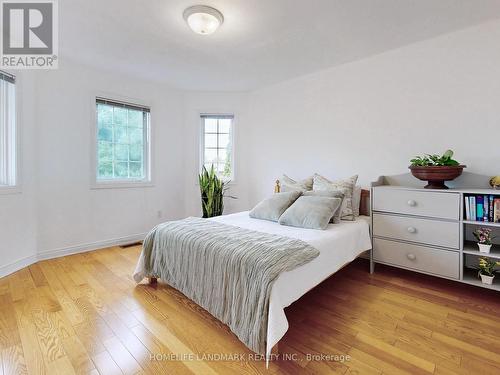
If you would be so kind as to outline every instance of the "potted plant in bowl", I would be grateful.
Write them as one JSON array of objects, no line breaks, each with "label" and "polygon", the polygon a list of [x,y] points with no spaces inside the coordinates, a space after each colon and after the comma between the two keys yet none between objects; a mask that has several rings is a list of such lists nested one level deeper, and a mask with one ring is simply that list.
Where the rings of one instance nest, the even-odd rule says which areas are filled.
[{"label": "potted plant in bowl", "polygon": [[417,156],[410,160],[411,165],[409,167],[412,175],[421,180],[429,182],[424,188],[431,189],[449,189],[445,184],[445,181],[449,181],[454,179],[461,175],[465,166],[453,159],[453,150],[447,150],[442,156],[434,154],[432,155],[427,154],[423,156]]},{"label": "potted plant in bowl", "polygon": [[484,228],[483,227],[476,229],[473,233],[474,237],[477,239],[478,243],[479,251],[482,253],[490,253],[490,252],[492,245],[492,238],[493,240],[492,234],[491,236],[492,230],[489,228]]},{"label": "potted plant in bowl", "polygon": [[482,283],[490,285],[492,285],[494,277],[495,277],[494,273],[494,269],[496,265],[500,266],[500,262],[484,257],[483,257],[479,259],[479,270],[478,275],[480,276]]}]

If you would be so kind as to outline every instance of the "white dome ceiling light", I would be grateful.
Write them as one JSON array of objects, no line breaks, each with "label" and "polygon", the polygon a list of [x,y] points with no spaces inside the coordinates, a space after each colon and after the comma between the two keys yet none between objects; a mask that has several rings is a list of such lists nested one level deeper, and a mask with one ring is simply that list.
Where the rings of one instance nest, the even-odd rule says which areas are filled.
[{"label": "white dome ceiling light", "polygon": [[196,5],[187,8],[184,12],[183,16],[186,21],[188,25],[195,33],[203,35],[207,35],[211,34],[217,30],[219,26],[224,22],[224,18],[221,12],[214,8],[208,6],[202,5]]}]

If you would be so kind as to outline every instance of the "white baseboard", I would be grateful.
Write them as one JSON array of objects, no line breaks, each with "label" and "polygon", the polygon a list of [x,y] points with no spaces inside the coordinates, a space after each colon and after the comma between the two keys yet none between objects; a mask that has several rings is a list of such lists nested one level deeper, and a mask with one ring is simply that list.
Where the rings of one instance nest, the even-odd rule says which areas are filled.
[{"label": "white baseboard", "polygon": [[0,267],[0,278],[3,277],[7,276],[11,274],[36,262],[37,262],[37,256],[35,255],[31,255],[6,265]]},{"label": "white baseboard", "polygon": [[37,259],[42,260],[50,259],[68,255],[91,251],[107,247],[118,246],[139,241],[142,241],[145,237],[147,233],[139,234],[128,236],[107,240],[100,241],[56,249],[44,251],[39,252]]},{"label": "white baseboard", "polygon": [[0,277],[4,277],[21,269],[29,266],[37,262],[37,261],[51,259],[68,255],[86,252],[95,250],[107,247],[118,246],[141,241],[145,238],[146,233],[142,233],[140,234],[132,235],[118,238],[71,246],[69,247],[61,248],[39,252],[38,254],[29,256],[0,267]]}]

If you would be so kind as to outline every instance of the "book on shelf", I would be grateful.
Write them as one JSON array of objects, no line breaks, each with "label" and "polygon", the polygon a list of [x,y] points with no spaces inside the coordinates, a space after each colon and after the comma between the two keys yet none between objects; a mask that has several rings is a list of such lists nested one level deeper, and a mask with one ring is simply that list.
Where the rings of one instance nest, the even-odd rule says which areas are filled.
[{"label": "book on shelf", "polygon": [[465,206],[466,220],[471,220],[470,202],[470,198],[472,197],[466,196],[465,197]]},{"label": "book on shelf", "polygon": [[482,196],[477,196],[476,199],[476,221],[483,221],[484,217],[484,201],[483,203],[484,197]]},{"label": "book on shelf", "polygon": [[494,222],[494,197],[493,195],[489,195],[489,200],[488,221],[490,222]]},{"label": "book on shelf", "polygon": [[466,220],[471,221],[485,222],[500,223],[500,195],[469,195],[464,197],[464,206],[465,216]]},{"label": "book on shelf", "polygon": [[494,201],[494,217],[493,222],[498,223],[500,223],[500,198],[495,198]]}]

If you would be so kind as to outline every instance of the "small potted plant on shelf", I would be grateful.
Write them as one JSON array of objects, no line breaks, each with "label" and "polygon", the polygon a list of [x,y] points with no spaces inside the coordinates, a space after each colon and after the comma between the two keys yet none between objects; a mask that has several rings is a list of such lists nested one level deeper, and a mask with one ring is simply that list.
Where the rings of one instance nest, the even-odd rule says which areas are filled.
[{"label": "small potted plant on shelf", "polygon": [[473,233],[474,237],[477,239],[478,243],[479,251],[482,253],[490,253],[490,252],[492,245],[492,238],[493,240],[492,234],[491,236],[492,230],[489,228],[484,228],[483,227],[476,229]]},{"label": "small potted plant on shelf", "polygon": [[409,167],[412,175],[421,180],[429,182],[424,188],[431,189],[449,189],[445,184],[445,181],[453,180],[462,174],[463,170],[466,166],[461,164],[453,159],[453,150],[447,150],[442,156],[434,154],[432,155],[427,154],[423,156],[417,156],[410,160],[411,165]]},{"label": "small potted plant on shelf", "polygon": [[496,265],[500,266],[500,262],[484,257],[479,259],[479,270],[478,274],[480,277],[483,284],[485,284],[492,285],[494,277],[495,277],[494,273],[494,269]]}]

